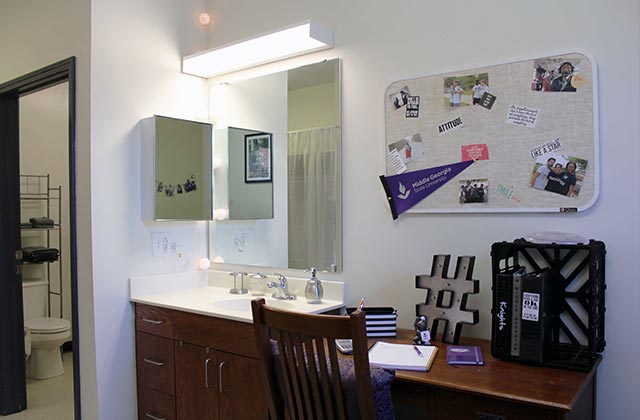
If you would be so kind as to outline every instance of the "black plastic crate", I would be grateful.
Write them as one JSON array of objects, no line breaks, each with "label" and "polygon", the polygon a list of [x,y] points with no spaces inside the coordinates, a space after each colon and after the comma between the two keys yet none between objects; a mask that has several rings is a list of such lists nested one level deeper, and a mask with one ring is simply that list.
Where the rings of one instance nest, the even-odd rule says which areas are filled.
[{"label": "black plastic crate", "polygon": [[[545,341],[542,365],[587,371],[591,368],[597,356],[605,347],[605,253],[605,243],[591,239],[588,244],[538,244],[519,239],[512,242],[499,242],[492,244],[491,252],[493,284],[496,284],[496,277],[499,273],[514,267],[523,266],[528,273],[540,273],[546,268],[552,271],[550,315],[550,337]],[[492,310],[492,343],[494,339],[495,326],[498,322],[495,306]],[[519,360],[509,354],[492,354],[497,357],[509,360]]]}]

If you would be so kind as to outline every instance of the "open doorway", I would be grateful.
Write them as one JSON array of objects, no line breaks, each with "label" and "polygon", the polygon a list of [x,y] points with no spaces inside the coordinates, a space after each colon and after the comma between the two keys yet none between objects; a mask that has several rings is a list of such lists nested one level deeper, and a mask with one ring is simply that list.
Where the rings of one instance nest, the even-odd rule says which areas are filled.
[{"label": "open doorway", "polygon": [[3,239],[0,244],[0,313],[0,384],[5,392],[0,397],[0,413],[10,420],[35,419],[41,420],[80,419],[80,399],[77,306],[77,290],[75,184],[75,58],[70,58],[0,85],[0,159],[6,170],[4,177],[5,185],[0,188],[0,199],[6,206],[7,218],[0,218],[0,234]]}]

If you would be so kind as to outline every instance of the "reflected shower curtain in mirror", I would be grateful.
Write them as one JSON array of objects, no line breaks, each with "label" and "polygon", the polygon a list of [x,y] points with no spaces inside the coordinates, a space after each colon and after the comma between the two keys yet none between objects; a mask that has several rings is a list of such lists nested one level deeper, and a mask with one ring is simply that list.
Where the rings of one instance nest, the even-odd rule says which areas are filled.
[{"label": "reflected shower curtain in mirror", "polygon": [[324,127],[288,132],[288,221],[289,268],[309,268],[313,266],[321,270],[331,270],[332,264],[339,268],[341,253],[339,235],[341,228],[340,210],[341,206],[340,179],[340,127]]}]

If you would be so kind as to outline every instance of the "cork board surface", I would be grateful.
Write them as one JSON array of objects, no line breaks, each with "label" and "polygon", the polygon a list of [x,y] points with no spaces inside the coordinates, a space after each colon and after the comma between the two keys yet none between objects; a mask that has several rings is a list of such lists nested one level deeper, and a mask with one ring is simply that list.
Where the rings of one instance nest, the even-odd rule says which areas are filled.
[{"label": "cork board surface", "polygon": [[472,159],[476,162],[442,187],[415,205],[409,212],[505,212],[514,211],[569,212],[585,210],[595,202],[598,192],[598,152],[596,98],[596,73],[593,61],[584,53],[568,53],[396,81],[389,85],[385,93],[385,175],[389,176]]}]

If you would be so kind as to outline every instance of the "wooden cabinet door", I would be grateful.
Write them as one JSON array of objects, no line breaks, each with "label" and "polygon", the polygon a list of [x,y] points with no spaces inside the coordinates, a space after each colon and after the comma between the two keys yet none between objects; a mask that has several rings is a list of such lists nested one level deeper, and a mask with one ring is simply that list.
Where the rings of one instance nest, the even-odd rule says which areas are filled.
[{"label": "wooden cabinet door", "polygon": [[223,352],[217,352],[217,359],[220,378],[219,411],[221,420],[268,419],[268,410],[259,375],[258,360]]},{"label": "wooden cabinet door", "polygon": [[209,420],[218,420],[218,382],[216,356],[215,352],[207,348],[186,343],[176,342],[175,349],[176,410],[176,420],[192,420],[196,419]]}]

